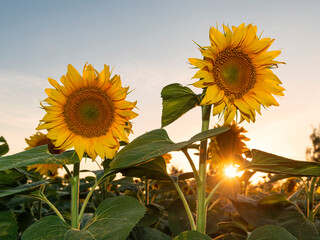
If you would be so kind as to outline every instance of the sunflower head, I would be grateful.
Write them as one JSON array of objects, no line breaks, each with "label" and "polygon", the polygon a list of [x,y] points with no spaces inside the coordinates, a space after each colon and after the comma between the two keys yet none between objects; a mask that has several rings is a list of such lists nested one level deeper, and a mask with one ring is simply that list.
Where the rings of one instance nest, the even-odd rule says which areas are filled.
[{"label": "sunflower head", "polygon": [[[63,152],[64,152],[64,150],[55,148],[55,147],[51,140],[44,134],[40,132],[37,132],[37,133],[31,136],[30,135],[30,139],[25,139],[26,143],[30,146],[24,149],[26,150],[39,146],[43,145],[47,145],[48,149],[51,154],[59,154]],[[59,167],[60,168],[62,168],[62,165],[54,164],[37,164],[33,165],[27,166],[27,170],[29,171],[32,169],[36,169],[34,170],[42,175],[46,175],[52,177],[53,177],[57,176]]]},{"label": "sunflower head", "polygon": [[[249,151],[244,141],[251,140],[242,134],[247,132],[243,127],[239,127],[233,120],[232,124],[227,124],[223,125],[231,129],[230,130],[218,135],[211,138],[211,142],[209,144],[208,153],[209,161],[213,167],[217,166],[221,166],[228,165],[232,164],[233,154],[243,154]],[[216,127],[220,127],[219,125]]]},{"label": "sunflower head", "polygon": [[72,65],[68,65],[68,70],[66,75],[61,77],[61,85],[53,79],[49,78],[49,82],[54,88],[45,89],[48,97],[45,101],[47,105],[41,105],[47,112],[37,129],[48,129],[47,135],[54,143],[57,148],[68,149],[73,147],[81,160],[85,152],[94,160],[98,154],[102,158],[113,158],[120,145],[120,141],[128,142],[128,135],[131,131],[132,126],[130,120],[138,115],[131,110],[135,107],[136,102],[130,102],[125,100],[128,91],[128,87],[122,87],[120,76],[116,75],[110,76],[109,66],[104,65],[104,69],[99,73],[90,65],[84,65],[82,77],[79,73]]},{"label": "sunflower head", "polygon": [[223,114],[225,123],[231,123],[238,112],[242,121],[255,121],[256,112],[260,113],[261,106],[268,107],[273,105],[279,106],[273,95],[283,96],[284,88],[280,86],[281,82],[276,75],[272,72],[271,68],[282,62],[274,60],[282,51],[267,51],[275,39],[265,38],[261,38],[257,36],[257,30],[256,26],[242,24],[238,27],[230,27],[223,25],[223,32],[218,31],[215,27],[211,28],[209,33],[211,45],[206,47],[199,47],[204,59],[189,58],[189,62],[200,70],[192,78],[200,78],[200,80],[192,84],[196,87],[207,89],[200,104],[205,105],[213,104],[213,115]]}]

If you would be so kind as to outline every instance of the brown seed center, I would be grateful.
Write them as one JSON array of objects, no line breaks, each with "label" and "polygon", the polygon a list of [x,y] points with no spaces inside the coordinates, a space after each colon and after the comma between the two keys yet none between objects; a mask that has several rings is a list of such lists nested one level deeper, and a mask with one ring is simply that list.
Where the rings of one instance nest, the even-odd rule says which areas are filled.
[{"label": "brown seed center", "polygon": [[256,81],[256,72],[251,60],[248,55],[239,50],[235,49],[227,49],[221,52],[214,63],[213,74],[217,85],[224,91],[226,95],[235,98],[241,98],[245,94],[251,89],[253,88]]},{"label": "brown seed center", "polygon": [[95,87],[84,87],[86,88],[81,88],[72,93],[68,98],[66,104],[64,105],[63,112],[64,118],[69,130],[77,135],[79,135],[88,138],[98,137],[106,134],[113,122],[114,118],[114,105],[111,98],[104,92],[100,89]]}]

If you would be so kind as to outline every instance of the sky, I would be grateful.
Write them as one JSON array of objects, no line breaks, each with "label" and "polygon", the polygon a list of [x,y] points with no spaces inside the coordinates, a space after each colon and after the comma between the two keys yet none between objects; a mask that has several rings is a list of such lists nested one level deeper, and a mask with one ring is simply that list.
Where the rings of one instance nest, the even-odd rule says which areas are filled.
[{"label": "sky", "polygon": [[[122,83],[134,90],[128,96],[128,100],[137,102],[139,116],[132,121],[134,134],[130,136],[131,140],[146,132],[161,127],[162,100],[160,95],[162,88],[171,83],[192,84],[192,77],[196,72],[186,60],[191,57],[203,58],[193,41],[203,46],[209,45],[209,27],[219,25],[237,26],[242,23],[258,25],[258,33],[263,32],[262,36],[276,39],[270,50],[282,50],[281,55],[276,59],[286,63],[273,71],[283,82],[285,96],[276,98],[281,106],[262,109],[262,115],[257,117],[256,122],[241,124],[249,132],[245,135],[252,140],[247,143],[248,147],[299,160],[304,160],[306,147],[311,145],[309,137],[314,127],[318,127],[320,123],[320,107],[319,94],[320,86],[318,57],[320,53],[319,37],[320,1],[272,1],[226,1],[156,0],[82,1],[15,0],[1,2],[0,15],[0,134],[6,138],[10,148],[9,155],[23,150],[27,146],[24,139],[34,134],[39,121],[46,114],[40,107],[40,100],[46,99],[45,88],[49,88],[48,77],[58,80],[66,73],[67,65],[72,64],[80,73],[86,62],[92,64],[98,71],[102,70],[104,63],[113,67],[113,73],[121,75]],[[200,108],[198,106],[165,128],[174,143],[186,140],[201,131],[201,117]],[[178,154],[173,157],[172,164],[189,171],[188,161]],[[211,117],[210,128],[217,124],[219,119]],[[198,94],[202,90],[191,87]]]}]

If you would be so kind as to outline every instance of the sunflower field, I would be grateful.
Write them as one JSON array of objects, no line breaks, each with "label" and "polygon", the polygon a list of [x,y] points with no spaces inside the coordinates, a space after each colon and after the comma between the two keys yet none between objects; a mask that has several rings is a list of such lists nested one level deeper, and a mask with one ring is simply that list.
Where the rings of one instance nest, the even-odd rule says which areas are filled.
[{"label": "sunflower field", "polygon": [[[162,104],[161,128],[149,131],[129,142],[134,126],[131,120],[138,117],[137,103],[125,100],[131,89],[124,85],[119,75],[113,74],[106,64],[102,70],[95,69],[91,64],[85,64],[81,74],[70,63],[64,76],[58,81],[48,78],[52,88],[44,89],[47,96],[40,104],[44,114],[33,135],[25,138],[27,146],[23,152],[8,155],[9,148],[4,135],[0,139],[0,240],[76,240],[211,240],[320,240],[320,219],[318,212],[320,205],[319,179],[320,175],[320,133],[315,129],[311,136],[313,146],[307,150],[309,161],[298,161],[247,147],[246,129],[240,124],[244,121],[254,124],[257,114],[261,115],[261,109],[279,105],[274,97],[284,96],[282,83],[273,71],[285,63],[275,59],[281,54],[280,50],[272,51],[268,50],[275,40],[257,35],[257,27],[251,24],[235,26],[210,27],[208,47],[197,45],[201,54],[200,58],[189,58],[189,62],[196,70],[192,85],[200,91],[196,93],[190,88],[175,82],[164,87],[161,92]],[[196,108],[201,108],[202,123],[197,134],[190,137],[186,128],[186,141],[173,142],[164,127],[179,123],[179,117]],[[175,156],[175,152],[181,152],[193,171],[184,172],[174,167],[170,169],[166,166]],[[97,162],[98,170],[88,170],[81,167],[83,161]],[[252,176],[264,172],[263,183],[252,184]],[[213,116],[218,116],[219,122],[210,122]],[[198,167],[193,159],[198,159]],[[63,170],[65,175],[57,174]]]}]

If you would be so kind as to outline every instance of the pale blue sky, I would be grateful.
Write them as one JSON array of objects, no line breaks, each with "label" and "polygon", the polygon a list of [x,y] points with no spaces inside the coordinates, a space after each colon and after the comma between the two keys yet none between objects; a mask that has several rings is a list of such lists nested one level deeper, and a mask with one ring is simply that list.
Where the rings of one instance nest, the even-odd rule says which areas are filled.
[{"label": "pale blue sky", "polygon": [[[312,126],[317,127],[320,122],[320,107],[319,94],[320,86],[318,56],[320,56],[320,27],[320,1],[171,1],[167,0],[157,1],[150,0],[140,1],[54,1],[40,0],[12,1],[1,1],[0,16],[0,132],[8,141],[11,148],[10,154],[20,151],[26,146],[24,139],[35,133],[34,128],[45,113],[39,107],[39,101],[46,97],[44,89],[50,86],[46,77],[51,77],[57,80],[66,72],[67,64],[73,64],[80,72],[86,62],[91,63],[99,72],[104,64],[114,67],[114,72],[120,75],[124,84],[135,90],[129,95],[129,100],[138,100],[139,116],[134,121],[132,139],[147,131],[160,127],[161,113],[160,89],[171,83],[178,82],[184,85],[192,83],[191,78],[195,72],[186,61],[190,57],[202,58],[193,40],[202,45],[209,45],[208,33],[210,26],[223,23],[237,26],[243,22],[257,25],[259,33],[263,31],[263,37],[276,38],[272,50],[281,49],[283,53],[276,59],[287,63],[274,71],[282,81],[286,89],[285,96],[277,99],[281,106],[262,111],[262,116],[258,116],[255,124],[242,124],[249,131],[247,135],[252,139],[247,145],[251,148],[256,148],[289,157],[303,159],[305,155],[305,149],[308,144]],[[200,129],[200,112],[197,108],[166,128],[174,141],[182,141],[196,134]],[[211,118],[211,127],[216,122],[217,118]],[[187,162],[176,160],[182,166]],[[198,93],[199,89],[192,89]]]}]

